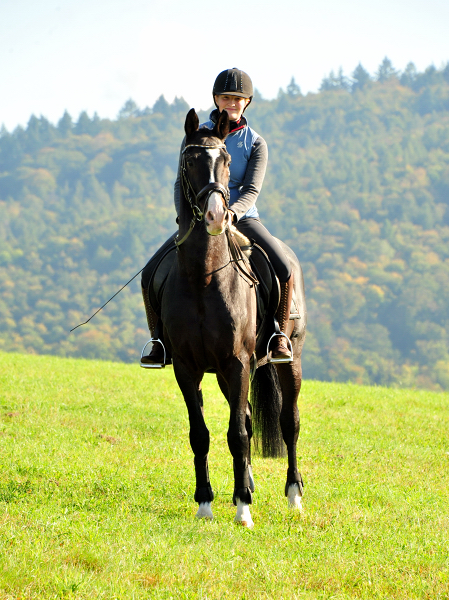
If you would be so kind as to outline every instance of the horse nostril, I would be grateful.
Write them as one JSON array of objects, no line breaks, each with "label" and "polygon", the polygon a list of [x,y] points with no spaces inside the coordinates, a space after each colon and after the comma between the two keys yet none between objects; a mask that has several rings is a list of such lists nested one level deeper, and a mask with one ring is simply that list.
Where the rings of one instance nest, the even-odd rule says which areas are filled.
[{"label": "horse nostril", "polygon": [[212,211],[208,211],[206,215],[206,218],[208,222],[210,222],[214,221],[214,213],[213,215]]}]

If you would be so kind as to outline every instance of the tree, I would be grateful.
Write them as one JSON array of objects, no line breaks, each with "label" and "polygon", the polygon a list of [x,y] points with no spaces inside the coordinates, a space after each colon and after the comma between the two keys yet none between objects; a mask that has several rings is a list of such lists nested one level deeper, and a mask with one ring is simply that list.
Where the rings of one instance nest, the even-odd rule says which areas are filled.
[{"label": "tree", "polygon": [[413,87],[417,77],[417,72],[416,67],[413,62],[409,62],[400,77],[400,83],[405,86],[409,87]]},{"label": "tree", "polygon": [[173,111],[178,113],[185,114],[189,111],[189,106],[187,102],[181,97],[180,98],[176,97],[175,98],[172,105],[172,107]]},{"label": "tree", "polygon": [[352,74],[352,76],[354,81],[352,85],[352,90],[354,91],[358,89],[362,89],[370,83],[371,79],[369,74],[363,67],[360,62]]},{"label": "tree", "polygon": [[393,77],[397,77],[398,73],[393,67],[392,62],[386,56],[380,65],[376,74],[377,80],[382,83],[387,81],[393,78]]},{"label": "tree", "polygon": [[79,116],[78,121],[75,126],[74,130],[77,135],[86,134],[91,134],[91,125],[92,123],[86,111],[82,111]]},{"label": "tree", "polygon": [[67,137],[72,131],[73,127],[72,119],[67,110],[64,113],[63,117],[59,120],[57,127],[60,133],[63,137]]},{"label": "tree", "polygon": [[160,113],[164,115],[164,116],[168,116],[170,113],[170,106],[163,95],[161,95],[156,101],[153,107],[153,113]]},{"label": "tree", "polygon": [[138,107],[136,103],[130,98],[125,103],[118,113],[118,119],[124,119],[131,118],[140,116],[140,112]]},{"label": "tree", "polygon": [[35,115],[31,115],[27,125],[26,134],[26,147],[27,151],[32,151],[37,149],[41,145],[40,138],[40,125],[39,120]]},{"label": "tree", "polygon": [[321,81],[320,91],[341,90],[350,90],[350,83],[347,77],[343,73],[341,66],[339,69],[338,75],[335,75],[332,69],[328,77],[323,78],[322,83]]},{"label": "tree", "polygon": [[287,88],[287,94],[292,97],[300,96],[301,92],[300,88],[296,83],[294,78],[293,76]]}]

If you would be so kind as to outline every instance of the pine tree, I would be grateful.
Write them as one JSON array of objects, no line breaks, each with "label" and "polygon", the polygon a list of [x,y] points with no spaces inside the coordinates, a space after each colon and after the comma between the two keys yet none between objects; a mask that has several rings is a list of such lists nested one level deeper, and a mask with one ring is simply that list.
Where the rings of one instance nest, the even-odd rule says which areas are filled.
[{"label": "pine tree", "polygon": [[321,81],[320,91],[339,90],[349,90],[351,86],[350,82],[346,76],[344,76],[342,68],[340,66],[339,71],[337,76],[332,69],[328,77],[323,78],[322,83]]},{"label": "pine tree", "polygon": [[59,121],[57,127],[60,133],[63,137],[67,137],[72,131],[73,127],[72,119],[68,112],[66,111],[65,111],[63,116]]},{"label": "pine tree", "polygon": [[82,111],[79,116],[78,121],[75,126],[74,130],[77,135],[86,134],[91,134],[91,121],[86,111]]},{"label": "pine tree", "polygon": [[397,77],[398,73],[393,67],[392,62],[386,56],[380,65],[376,74],[377,80],[382,83],[387,81],[393,78],[393,77]]},{"label": "pine tree", "polygon": [[125,103],[118,113],[118,119],[124,119],[131,118],[140,116],[140,112],[138,107],[136,103],[130,97]]},{"label": "pine tree", "polygon": [[405,86],[412,87],[416,80],[417,76],[417,72],[416,67],[413,62],[409,62],[400,77],[400,83]]},{"label": "pine tree", "polygon": [[170,115],[170,106],[163,95],[161,95],[156,101],[153,107],[153,113],[160,113],[166,116]]},{"label": "pine tree", "polygon": [[293,76],[287,88],[287,94],[292,97],[300,96],[301,92],[300,88],[296,83],[294,78]]},{"label": "pine tree", "polygon": [[352,74],[352,76],[354,81],[352,85],[352,90],[354,91],[358,89],[362,89],[370,83],[371,79],[369,74],[363,67],[360,62]]}]

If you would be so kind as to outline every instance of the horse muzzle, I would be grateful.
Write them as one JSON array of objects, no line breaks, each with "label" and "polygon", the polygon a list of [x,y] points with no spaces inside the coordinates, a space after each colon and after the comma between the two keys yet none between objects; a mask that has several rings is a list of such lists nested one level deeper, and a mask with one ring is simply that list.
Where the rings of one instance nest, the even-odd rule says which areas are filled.
[{"label": "horse muzzle", "polygon": [[222,193],[215,192],[210,195],[205,213],[205,222],[207,233],[214,236],[222,234],[224,232],[229,220],[229,214],[227,209],[224,205]]}]

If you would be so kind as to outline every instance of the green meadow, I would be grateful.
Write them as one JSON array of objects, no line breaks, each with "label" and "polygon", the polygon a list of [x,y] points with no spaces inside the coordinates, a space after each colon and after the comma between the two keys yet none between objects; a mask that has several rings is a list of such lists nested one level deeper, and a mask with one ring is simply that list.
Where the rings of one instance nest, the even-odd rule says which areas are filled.
[{"label": "green meadow", "polygon": [[251,531],[234,524],[232,461],[226,442],[228,408],[212,375],[204,379],[205,415],[211,434],[210,470],[215,496],[213,522],[195,520],[193,457],[189,446],[187,413],[171,368],[151,373],[135,365],[0,353],[0,596],[1,600],[52,599],[330,599],[449,599],[449,393],[444,393],[304,381],[300,401],[301,429],[298,453],[305,486],[304,513],[289,512],[284,494],[286,459],[252,458],[256,489],[251,510],[255,526]]}]

